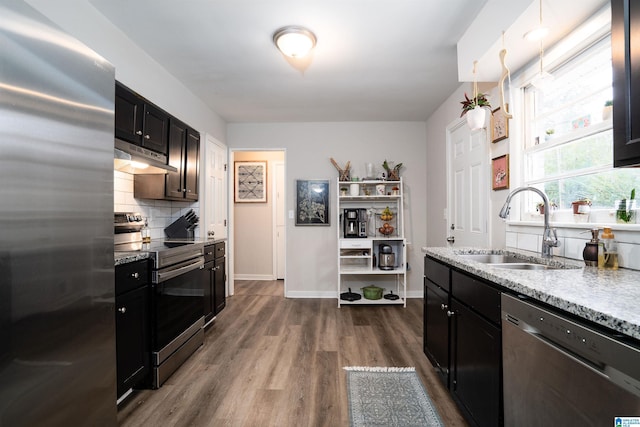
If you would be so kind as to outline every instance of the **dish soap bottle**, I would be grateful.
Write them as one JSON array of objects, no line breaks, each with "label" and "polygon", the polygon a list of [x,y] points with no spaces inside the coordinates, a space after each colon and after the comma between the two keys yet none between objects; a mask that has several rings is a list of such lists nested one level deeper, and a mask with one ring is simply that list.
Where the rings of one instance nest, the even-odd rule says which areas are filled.
[{"label": "dish soap bottle", "polygon": [[595,228],[590,230],[592,237],[591,241],[587,242],[583,251],[583,258],[586,266],[598,267],[598,255],[600,243],[599,238],[599,228]]},{"label": "dish soap bottle", "polygon": [[611,231],[611,227],[604,227],[601,237],[601,243],[598,252],[598,268],[603,269],[609,269],[618,270],[618,262],[617,243],[614,239],[614,235]]}]

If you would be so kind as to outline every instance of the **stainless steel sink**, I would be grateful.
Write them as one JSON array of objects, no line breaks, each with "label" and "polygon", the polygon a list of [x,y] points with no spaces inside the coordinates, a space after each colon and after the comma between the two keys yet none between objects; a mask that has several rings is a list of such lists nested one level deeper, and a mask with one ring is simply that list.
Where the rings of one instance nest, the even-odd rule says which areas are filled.
[{"label": "stainless steel sink", "polygon": [[560,269],[564,267],[556,267],[542,264],[526,263],[490,263],[491,266],[499,268],[519,270],[549,270]]},{"label": "stainless steel sink", "polygon": [[458,256],[464,259],[486,264],[493,267],[517,270],[549,270],[566,269],[579,268],[569,265],[554,263],[547,264],[543,259],[539,261],[530,257],[524,257],[511,254],[477,253],[479,254],[458,254]]},{"label": "stainless steel sink", "polygon": [[493,264],[516,263],[522,263],[527,262],[523,259],[512,255],[500,254],[461,254],[460,257],[470,260],[482,263]]}]

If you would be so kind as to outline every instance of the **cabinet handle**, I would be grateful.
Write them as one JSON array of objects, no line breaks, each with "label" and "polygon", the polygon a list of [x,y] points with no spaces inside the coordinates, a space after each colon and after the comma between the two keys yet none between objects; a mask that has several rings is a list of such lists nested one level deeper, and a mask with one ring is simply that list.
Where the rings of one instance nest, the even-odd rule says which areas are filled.
[{"label": "cabinet handle", "polygon": [[144,139],[150,140],[148,139],[150,139],[150,135],[146,134],[148,135],[144,135]]},{"label": "cabinet handle", "polygon": [[449,317],[453,317],[455,314],[455,312],[451,311],[447,311],[447,316]]},{"label": "cabinet handle", "polygon": [[126,307],[120,307],[122,308],[118,308],[118,312],[122,313],[122,314],[126,313]]},{"label": "cabinet handle", "polygon": [[142,131],[138,130],[140,131],[136,131],[135,134],[138,135],[142,135]]},{"label": "cabinet handle", "polygon": [[138,279],[139,277],[139,273],[137,272],[135,272],[131,274],[131,277],[135,279]]},{"label": "cabinet handle", "polygon": [[186,191],[189,193],[193,192],[189,189]]},{"label": "cabinet handle", "polygon": [[207,252],[206,255],[213,255],[213,252]]},{"label": "cabinet handle", "polygon": [[448,305],[443,303],[442,305],[441,303],[441,310],[446,310],[448,309]]}]

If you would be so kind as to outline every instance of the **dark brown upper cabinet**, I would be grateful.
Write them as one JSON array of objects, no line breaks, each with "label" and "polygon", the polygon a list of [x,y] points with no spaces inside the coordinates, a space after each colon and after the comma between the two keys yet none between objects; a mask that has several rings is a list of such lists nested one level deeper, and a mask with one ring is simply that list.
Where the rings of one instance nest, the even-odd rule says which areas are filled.
[{"label": "dark brown upper cabinet", "polygon": [[168,142],[168,164],[176,168],[177,172],[169,172],[165,175],[134,175],[134,198],[141,198],[171,200],[198,201],[199,158],[200,134],[179,120],[171,117],[169,121]]},{"label": "dark brown upper cabinet", "polygon": [[612,40],[613,86],[614,93],[613,106],[614,158],[614,167],[640,166],[640,3],[636,0],[611,0],[612,18]]},{"label": "dark brown upper cabinet", "polygon": [[167,155],[168,143],[168,128],[170,115],[120,83],[116,81],[115,100],[115,137],[159,153]]}]

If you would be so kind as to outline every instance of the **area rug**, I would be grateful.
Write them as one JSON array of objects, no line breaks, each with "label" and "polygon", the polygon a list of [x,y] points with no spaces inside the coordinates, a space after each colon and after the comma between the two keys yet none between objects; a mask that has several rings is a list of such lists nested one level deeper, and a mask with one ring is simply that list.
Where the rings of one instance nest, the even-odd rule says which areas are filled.
[{"label": "area rug", "polygon": [[422,427],[443,426],[442,421],[426,392],[424,387],[416,373],[415,368],[369,367],[345,367],[347,374],[347,391],[348,395],[351,426],[356,427],[390,426],[401,427],[418,426]]}]

